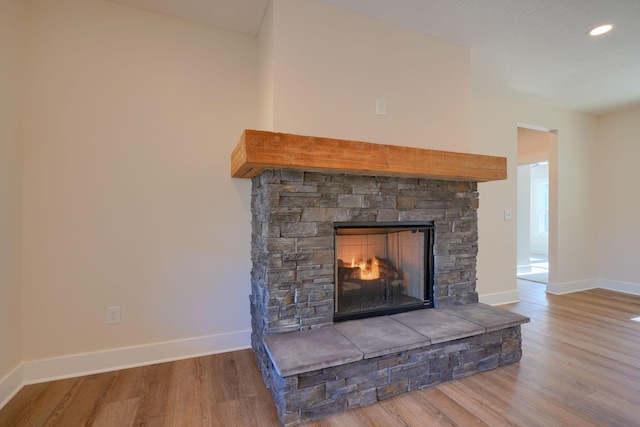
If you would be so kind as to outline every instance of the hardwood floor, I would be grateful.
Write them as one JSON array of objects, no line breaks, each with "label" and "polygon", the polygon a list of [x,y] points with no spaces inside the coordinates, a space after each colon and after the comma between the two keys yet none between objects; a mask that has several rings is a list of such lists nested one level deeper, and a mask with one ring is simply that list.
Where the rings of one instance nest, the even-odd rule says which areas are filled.
[{"label": "hardwood floor", "polygon": [[[562,296],[546,295],[542,284],[520,281],[521,302],[505,308],[530,317],[532,322],[522,326],[524,356],[519,363],[396,397],[379,403],[306,424],[315,427],[346,426],[612,426],[640,426],[640,323],[629,320],[640,315],[640,297],[601,290],[593,290]],[[264,386],[251,350],[234,352],[27,386],[22,389],[0,412],[0,426],[220,426],[279,426],[276,411],[271,396]]]}]

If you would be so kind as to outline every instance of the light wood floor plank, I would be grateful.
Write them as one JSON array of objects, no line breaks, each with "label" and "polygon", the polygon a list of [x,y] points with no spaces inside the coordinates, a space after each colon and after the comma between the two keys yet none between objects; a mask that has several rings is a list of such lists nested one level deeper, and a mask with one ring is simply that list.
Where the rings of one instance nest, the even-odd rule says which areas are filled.
[{"label": "light wood floor plank", "polygon": [[[12,419],[4,419],[0,414],[1,426],[42,426],[56,411],[60,404],[69,400],[72,395],[84,378],[73,378],[46,383],[46,388],[42,394],[36,399],[28,404],[27,410],[21,414],[20,418]],[[25,391],[34,386],[27,386],[22,389],[19,394]],[[0,413],[4,412],[4,408],[1,412]]]},{"label": "light wood floor plank", "polygon": [[240,378],[236,361],[237,355],[235,353],[226,353],[213,355],[208,360],[209,369],[211,373],[210,380],[210,389],[212,402],[219,403],[236,400],[242,397],[239,386]]},{"label": "light wood floor plank", "polygon": [[165,363],[143,367],[142,377],[144,392],[141,397],[133,426],[154,426],[171,427],[173,424],[174,409],[176,401],[177,382],[176,377],[177,363]]},{"label": "light wood floor plank", "polygon": [[471,412],[467,406],[467,398],[462,401],[457,401],[449,396],[448,394],[438,388],[430,388],[414,394],[420,400],[419,405],[431,413],[439,413],[448,420],[452,425],[456,426],[460,425],[469,426],[488,427],[486,423]]},{"label": "light wood floor plank", "polygon": [[[493,403],[488,401],[483,395],[473,388],[458,381],[451,381],[439,387],[440,390],[452,399],[459,402],[465,402],[466,408],[478,418],[478,420],[489,426],[496,427],[510,427],[519,426],[518,421],[515,417],[511,417],[499,407]],[[428,393],[431,389],[418,392],[420,393]]]},{"label": "light wood floor plank", "polygon": [[[640,297],[599,289],[559,296],[544,293],[544,285],[519,281],[521,301],[502,308],[530,317],[531,323],[523,325],[523,357],[520,362],[476,375],[392,398],[376,404],[308,423],[306,427],[354,427],[489,426],[493,427],[566,426],[640,426],[640,323],[631,321],[632,317],[640,316]],[[276,427],[279,423],[273,399],[264,385],[251,350],[233,352],[24,387],[0,412],[0,427],[38,427],[47,425],[128,426],[218,426]]]},{"label": "light wood floor plank", "polygon": [[211,426],[211,411],[209,386],[210,384],[208,380],[211,375],[207,365],[202,358],[196,358],[194,359],[188,359],[175,362],[178,385],[177,386],[173,425],[177,427],[186,425],[196,427],[200,426],[205,427]]},{"label": "light wood floor plank", "polygon": [[144,391],[143,376],[145,369],[139,368],[119,370],[115,379],[105,398],[105,403],[124,401],[141,397]]},{"label": "light wood floor plank", "polygon": [[379,403],[379,405],[390,413],[395,420],[399,421],[400,425],[409,426],[416,426],[422,424],[428,426],[457,426],[453,420],[454,415],[438,407],[419,399],[419,395],[414,393],[400,398],[396,397]]},{"label": "light wood floor plank", "polygon": [[78,386],[70,396],[68,400],[63,400],[48,418],[44,424],[46,426],[58,426],[63,427],[70,426],[91,425],[93,424],[109,389],[115,378],[116,374],[112,373],[93,375],[82,378]]},{"label": "light wood floor plank", "polygon": [[95,427],[107,427],[116,426],[129,427],[133,425],[138,408],[140,398],[131,398],[133,399],[115,401],[111,402],[106,402],[98,413],[95,421],[93,425]]},{"label": "light wood floor plank", "polygon": [[14,396],[0,412],[0,426],[7,425],[14,423],[26,422],[26,418],[33,415],[40,409],[46,412],[47,410],[46,406],[40,398],[51,383],[41,383],[29,387],[25,387]]}]

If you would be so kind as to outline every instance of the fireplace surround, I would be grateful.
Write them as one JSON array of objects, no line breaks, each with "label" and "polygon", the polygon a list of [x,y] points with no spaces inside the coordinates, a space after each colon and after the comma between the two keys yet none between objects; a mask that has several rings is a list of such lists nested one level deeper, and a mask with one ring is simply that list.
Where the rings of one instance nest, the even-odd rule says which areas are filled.
[{"label": "fireplace surround", "polygon": [[476,274],[478,193],[476,183],[392,177],[371,176],[268,169],[253,179],[252,187],[252,290],[251,303],[256,337],[277,333],[308,330],[332,325],[335,312],[335,265],[334,234],[335,224],[381,222],[385,224],[412,222],[433,223],[435,236],[434,259],[433,306],[442,308],[479,301],[475,289]]},{"label": "fireplace surround", "polygon": [[[366,143],[246,131],[232,156],[232,176],[252,177],[252,260],[250,305],[252,321],[252,346],[265,382],[271,391],[283,425],[293,425],[385,399],[395,395],[518,361],[521,356],[520,324],[529,319],[479,303],[476,291],[476,257],[478,249],[477,214],[478,202],[477,181],[494,179],[493,160],[478,156],[489,167],[477,169],[468,156],[453,173],[438,162],[457,153],[416,152],[425,159],[424,172],[412,170],[409,177],[394,160],[395,148]],[[424,309],[395,314],[392,308],[385,316],[334,323],[341,318],[339,276],[346,274],[344,257],[358,253],[355,247],[365,247],[361,240],[353,241],[350,249],[336,247],[341,236],[351,236],[365,224],[372,234],[394,230],[418,232],[432,240],[420,256],[431,259],[422,270],[428,277],[421,296],[408,289],[420,287],[395,271],[399,264],[404,275],[419,275],[420,270],[399,261],[399,255],[373,238],[374,256],[383,258],[392,280],[375,282],[385,299],[411,294],[420,296]],[[351,170],[344,167],[354,162],[339,158],[321,159],[338,144],[344,151],[375,152],[383,147],[388,159],[380,164],[377,154],[363,174],[361,161]],[[350,293],[363,284],[360,272],[353,270],[346,276]],[[358,257],[371,268],[374,262],[368,254]],[[294,152],[282,153],[289,145]]]}]

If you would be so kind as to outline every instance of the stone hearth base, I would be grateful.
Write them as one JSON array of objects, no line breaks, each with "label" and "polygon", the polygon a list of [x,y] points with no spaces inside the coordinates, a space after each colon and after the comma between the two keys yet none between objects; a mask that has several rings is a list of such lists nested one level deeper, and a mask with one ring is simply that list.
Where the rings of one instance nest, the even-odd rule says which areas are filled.
[{"label": "stone hearth base", "polygon": [[269,373],[262,372],[267,385],[272,392],[282,425],[292,426],[311,420],[339,413],[354,408],[369,405],[405,392],[412,391],[519,361],[522,355],[520,324],[529,322],[528,318],[476,302],[446,309],[428,309],[388,316],[338,323],[331,327],[293,333],[264,336],[264,342],[269,358]]}]

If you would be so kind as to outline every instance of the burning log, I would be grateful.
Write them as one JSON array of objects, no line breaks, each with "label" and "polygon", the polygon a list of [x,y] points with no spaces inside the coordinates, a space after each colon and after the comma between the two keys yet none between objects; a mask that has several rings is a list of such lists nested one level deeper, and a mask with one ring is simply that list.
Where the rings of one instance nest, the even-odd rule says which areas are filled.
[{"label": "burning log", "polygon": [[401,274],[391,262],[386,259],[374,257],[365,261],[352,262],[348,267],[340,258],[338,261],[338,275],[341,280],[373,280],[381,278],[386,279],[401,279]]},{"label": "burning log", "polygon": [[401,274],[393,264],[393,263],[386,259],[374,257],[368,260],[355,262],[354,260],[350,265],[346,265],[342,260],[338,259],[338,291],[341,297],[348,300],[355,299],[365,300],[368,299],[377,300],[381,299],[386,300],[398,296],[404,292],[404,283]]}]

